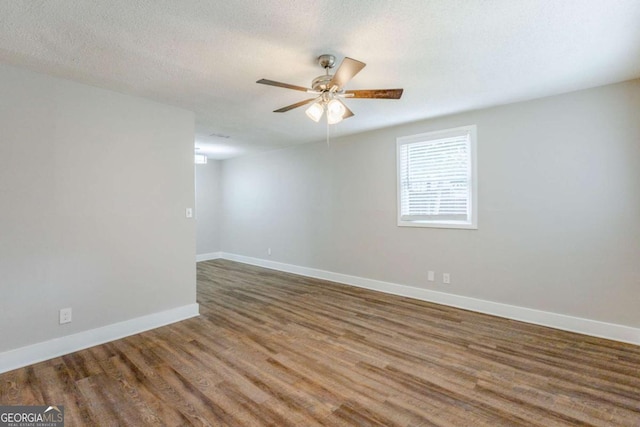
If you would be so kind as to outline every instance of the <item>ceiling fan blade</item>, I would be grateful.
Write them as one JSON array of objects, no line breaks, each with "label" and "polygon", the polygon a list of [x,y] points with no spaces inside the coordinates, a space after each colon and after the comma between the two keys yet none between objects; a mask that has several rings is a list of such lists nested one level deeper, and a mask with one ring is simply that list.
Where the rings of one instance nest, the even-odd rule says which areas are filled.
[{"label": "ceiling fan blade", "polygon": [[351,117],[355,115],[354,114],[343,102],[343,104],[345,108],[345,112],[343,116],[343,119],[346,119]]},{"label": "ceiling fan blade", "polygon": [[261,79],[257,81],[256,82],[256,83],[274,86],[290,89],[306,92],[311,92],[314,90],[307,88],[303,87],[279,82],[266,79]]},{"label": "ceiling fan blade", "polygon": [[316,100],[318,98],[309,98],[311,99],[304,100],[294,104],[289,105],[273,111],[279,113],[286,112],[288,111],[299,107],[310,103]]},{"label": "ceiling fan blade", "polygon": [[400,99],[403,93],[403,89],[374,89],[370,90],[348,90],[343,93],[351,98],[379,99]]},{"label": "ceiling fan blade", "polygon": [[345,57],[336,72],[328,86],[329,88],[336,87],[340,90],[349,81],[359,72],[366,66],[366,64],[348,57]]}]

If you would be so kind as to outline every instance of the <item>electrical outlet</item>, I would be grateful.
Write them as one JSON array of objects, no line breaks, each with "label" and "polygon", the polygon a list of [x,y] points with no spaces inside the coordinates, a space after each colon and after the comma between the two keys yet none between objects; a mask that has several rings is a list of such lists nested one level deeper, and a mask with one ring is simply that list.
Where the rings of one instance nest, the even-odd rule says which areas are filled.
[{"label": "electrical outlet", "polygon": [[62,324],[70,323],[72,320],[72,308],[63,308],[65,309],[60,309],[59,314],[59,323]]},{"label": "electrical outlet", "polygon": [[443,284],[450,284],[450,274],[448,273],[443,273]]},{"label": "electrical outlet", "polygon": [[272,252],[271,248],[269,248],[267,249],[267,253],[270,257],[272,253]]},{"label": "electrical outlet", "polygon": [[428,281],[434,281],[435,279],[435,272],[433,271],[428,271]]}]

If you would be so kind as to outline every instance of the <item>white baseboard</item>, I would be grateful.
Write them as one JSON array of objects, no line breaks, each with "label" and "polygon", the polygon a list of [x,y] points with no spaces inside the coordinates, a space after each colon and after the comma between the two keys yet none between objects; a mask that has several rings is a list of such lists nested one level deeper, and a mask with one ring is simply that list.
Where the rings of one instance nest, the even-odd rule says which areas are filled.
[{"label": "white baseboard", "polygon": [[0,354],[0,373],[2,373],[84,349],[156,328],[200,315],[199,314],[199,305],[195,303],[113,324],[102,327],[11,350]]},{"label": "white baseboard", "polygon": [[587,319],[484,300],[404,285],[370,279],[322,270],[222,252],[220,258],[296,274],[340,283],[450,306],[524,322],[587,335],[633,344],[640,345],[640,329],[628,326]]},{"label": "white baseboard", "polygon": [[222,252],[211,252],[213,253],[197,254],[196,257],[196,262],[200,262],[205,261],[218,259],[222,257]]}]

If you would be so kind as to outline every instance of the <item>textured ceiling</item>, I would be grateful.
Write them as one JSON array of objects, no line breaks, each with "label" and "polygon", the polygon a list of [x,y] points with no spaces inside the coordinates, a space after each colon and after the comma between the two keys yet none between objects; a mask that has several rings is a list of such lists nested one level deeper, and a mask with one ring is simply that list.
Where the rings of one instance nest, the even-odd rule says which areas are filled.
[{"label": "textured ceiling", "polygon": [[330,53],[339,57],[349,56],[368,64],[350,83],[348,89],[404,87],[402,100],[346,100],[356,116],[331,128],[331,135],[343,135],[473,109],[571,91],[640,77],[640,0],[359,0],[272,1],[254,0],[111,0],[107,1],[57,0],[0,0],[0,61],[57,76],[186,108],[196,113],[196,143],[213,158],[224,158],[242,153],[325,139],[327,125],[310,121],[301,108],[279,115],[271,110],[308,98],[305,93],[255,84],[261,77],[307,87],[323,71],[314,60],[319,54]]}]

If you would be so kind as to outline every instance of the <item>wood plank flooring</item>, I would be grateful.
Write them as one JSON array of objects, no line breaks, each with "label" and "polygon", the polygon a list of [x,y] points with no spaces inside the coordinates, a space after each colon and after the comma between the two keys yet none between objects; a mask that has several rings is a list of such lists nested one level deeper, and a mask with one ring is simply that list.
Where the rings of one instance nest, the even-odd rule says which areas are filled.
[{"label": "wood plank flooring", "polygon": [[67,426],[201,426],[559,426],[640,426],[640,347],[560,331],[418,301],[221,260],[198,263],[198,295],[202,316],[0,375],[0,404],[64,404]]}]

